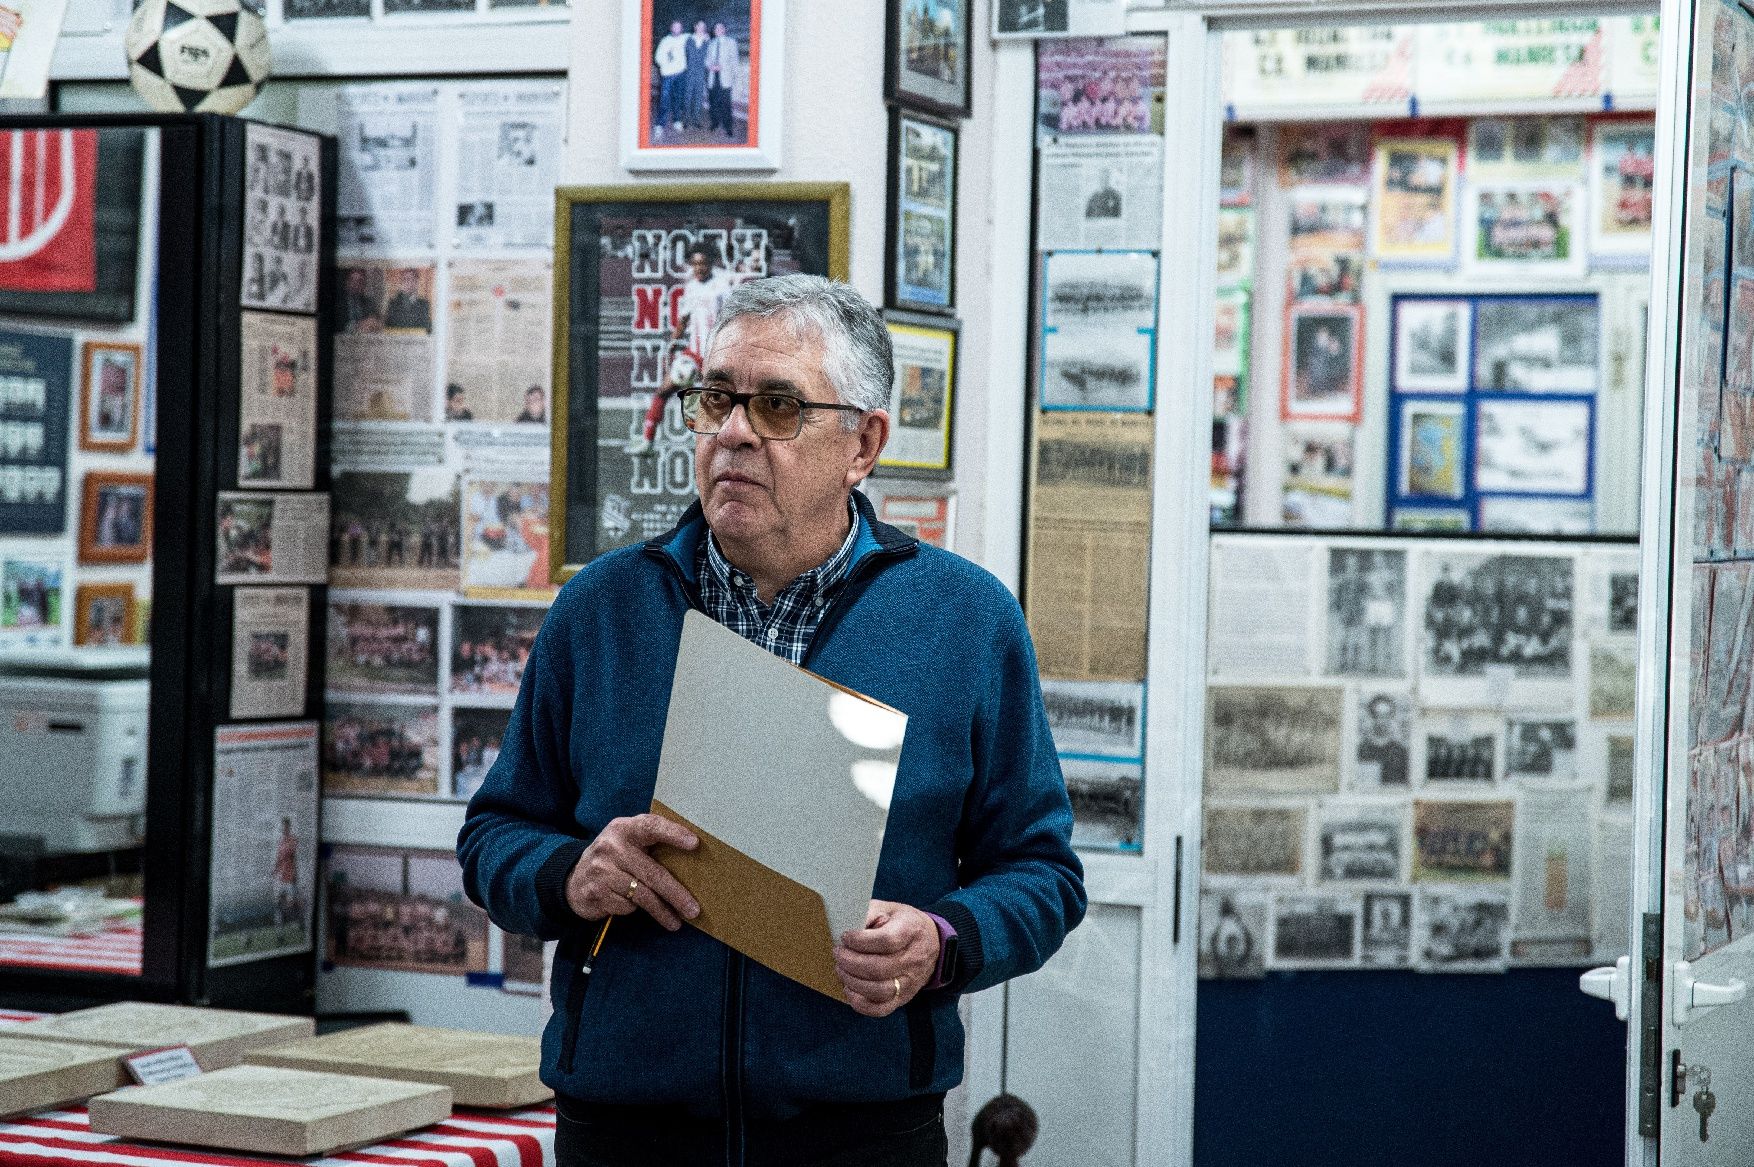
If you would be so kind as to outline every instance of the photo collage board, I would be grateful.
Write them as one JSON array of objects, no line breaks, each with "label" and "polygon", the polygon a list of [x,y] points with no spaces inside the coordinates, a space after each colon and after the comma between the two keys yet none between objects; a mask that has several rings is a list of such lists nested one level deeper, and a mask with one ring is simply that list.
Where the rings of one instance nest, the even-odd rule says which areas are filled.
[{"label": "photo collage board", "polygon": [[1024,604],[1035,643],[1048,715],[1074,809],[1076,846],[1136,853],[1143,848],[1145,678],[1160,254],[1162,237],[1163,139],[1166,50],[1161,36],[1044,40],[1037,45],[1036,225],[1038,342],[1030,469],[1030,518],[1026,536]]},{"label": "photo collage board", "polygon": [[564,84],[558,80],[397,82],[305,86],[299,92],[299,123],[340,139],[332,506],[327,527],[326,700],[322,747],[322,790],[331,798],[468,800],[495,758],[531,646],[555,589],[549,582],[549,415],[551,396],[553,193],[564,142]]},{"label": "photo collage board", "polygon": [[140,128],[16,129],[0,132],[0,150],[45,159],[54,174],[70,173],[73,183],[57,187],[38,171],[15,180],[22,202],[19,243],[0,264],[0,458],[0,653],[145,645],[151,604],[151,537],[154,491],[153,324],[151,291],[157,268],[157,130]]},{"label": "photo collage board", "polygon": [[[1648,265],[1655,125],[1646,114],[1530,116],[1229,126],[1226,130],[1219,225],[1211,516],[1217,526],[1290,526],[1311,529],[1352,529],[1425,523],[1444,529],[1596,533],[1592,482],[1579,485],[1572,460],[1565,474],[1531,473],[1526,454],[1557,438],[1570,459],[1581,429],[1593,451],[1599,412],[1580,398],[1598,394],[1601,359],[1609,303],[1589,311],[1582,297],[1601,298],[1597,283]],[[1483,485],[1441,483],[1436,497],[1406,482],[1400,435],[1458,440],[1438,456],[1486,459],[1465,474]],[[1381,461],[1389,470],[1388,513],[1364,513],[1354,469]],[[1421,296],[1396,296],[1391,320],[1375,318],[1378,291],[1417,283]],[[1401,399],[1410,393],[1455,394],[1444,409]],[[1505,506],[1486,495],[1541,495],[1539,507]],[[1370,356],[1385,346],[1391,355],[1385,372]],[[1482,440],[1464,450],[1464,429],[1478,429]],[[1487,390],[1496,397],[1463,403],[1460,396]],[[1254,493],[1245,486],[1251,472],[1264,480]],[[1275,317],[1267,323],[1253,310],[1263,303]],[[1410,407],[1422,425],[1406,425]]]},{"label": "photo collage board", "polygon": [[1494,295],[1469,297],[1397,296],[1392,301],[1391,385],[1389,423],[1388,526],[1393,529],[1591,534],[1595,531],[1594,496],[1600,325],[1597,295]]},{"label": "photo collage board", "polygon": [[1580,967],[1612,961],[1625,951],[1631,868],[1638,554],[1631,544],[1581,542],[1553,545],[1468,540],[1215,533],[1212,540],[1200,947],[1202,977],[1258,977],[1272,969],[1367,968],[1486,973],[1516,966]]}]

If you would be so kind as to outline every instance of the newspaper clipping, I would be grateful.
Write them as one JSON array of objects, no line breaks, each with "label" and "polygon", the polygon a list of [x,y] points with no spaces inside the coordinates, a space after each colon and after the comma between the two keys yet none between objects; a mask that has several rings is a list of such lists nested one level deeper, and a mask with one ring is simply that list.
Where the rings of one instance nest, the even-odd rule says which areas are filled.
[{"label": "newspaper clipping", "polygon": [[336,98],[340,162],[338,189],[338,245],[343,251],[368,250],[380,253],[402,250],[426,251],[434,248],[433,228],[438,154],[438,88],[427,84],[390,85],[376,84],[341,87]]},{"label": "newspaper clipping", "polygon": [[309,635],[309,596],[306,588],[241,588],[234,590],[233,649],[230,714],[233,719],[301,716],[305,708]]},{"label": "newspaper clipping", "polygon": [[1209,979],[1258,979],[1264,976],[1268,903],[1265,897],[1214,891],[1202,893],[1200,903],[1199,977]]},{"label": "newspaper clipping", "polygon": [[340,303],[337,311],[334,356],[335,418],[339,421],[434,421],[433,263],[423,260],[347,260],[339,264]]},{"label": "newspaper clipping", "polygon": [[403,472],[340,471],[334,475],[334,522],[330,532],[331,585],[338,587],[456,590],[459,586],[460,540],[460,482],[455,472],[440,469]]},{"label": "newspaper clipping", "polygon": [[1206,787],[1208,796],[1330,794],[1339,789],[1344,692],[1340,686],[1267,686],[1253,687],[1213,685],[1208,689]]},{"label": "newspaper clipping", "polygon": [[1143,762],[1066,758],[1061,760],[1061,768],[1074,815],[1073,846],[1138,852],[1142,847],[1143,825]]},{"label": "newspaper clipping", "polygon": [[1027,592],[1030,623],[1042,673],[1063,678],[1137,680],[1144,678],[1149,560],[1153,420],[1147,414],[1043,413],[1037,421]]},{"label": "newspaper clipping", "polygon": [[1057,751],[1062,754],[1137,761],[1143,757],[1144,688],[1142,683],[1120,682],[1067,681],[1043,677],[1040,683],[1047,717]]},{"label": "newspaper clipping", "polygon": [[216,727],[215,740],[210,879],[212,898],[208,951],[208,966],[216,967],[311,950],[318,835],[317,759],[319,726],[313,722]]},{"label": "newspaper clipping", "polygon": [[1407,819],[1404,804],[1388,802],[1380,803],[1344,802],[1323,805],[1317,814],[1317,880],[1322,883],[1367,882],[1401,882]]},{"label": "newspaper clipping", "polygon": [[1304,870],[1304,845],[1307,811],[1301,807],[1208,805],[1205,810],[1202,851],[1205,873],[1210,876],[1269,877],[1273,876],[1300,877]]},{"label": "newspaper clipping", "polygon": [[326,642],[327,684],[331,692],[420,696],[436,699],[439,672],[441,609],[435,605],[413,604],[385,605],[363,593],[358,600],[344,599],[332,591],[328,614]]},{"label": "newspaper clipping", "polygon": [[241,303],[243,308],[266,308],[312,314],[316,308],[320,219],[320,139],[314,135],[247,122],[245,126],[245,203]]},{"label": "newspaper clipping", "polygon": [[1507,896],[1501,889],[1421,889],[1416,896],[1416,933],[1419,938],[1417,965],[1424,972],[1502,972],[1508,963],[1509,907]]},{"label": "newspaper clipping", "polygon": [[1592,853],[1591,799],[1578,788],[1558,787],[1523,790],[1519,799],[1515,862],[1515,940],[1574,941],[1582,950],[1571,955],[1587,959],[1591,935]]},{"label": "newspaper clipping", "polygon": [[1362,902],[1361,963],[1368,967],[1405,967],[1412,963],[1412,933],[1413,917],[1412,894],[1406,891],[1365,893]]},{"label": "newspaper clipping", "polygon": [[552,294],[551,263],[547,260],[457,260],[449,265],[449,304],[446,375],[446,420],[547,425],[551,370]]},{"label": "newspaper clipping", "polygon": [[316,396],[315,383],[316,319],[248,311],[241,313],[241,389],[238,484],[255,488],[308,489],[313,486],[316,430]]},{"label": "newspaper clipping", "polygon": [[1286,894],[1276,898],[1273,905],[1273,945],[1269,968],[1314,968],[1355,966],[1358,962],[1361,901],[1355,896],[1308,894]]},{"label": "newspaper clipping", "polygon": [[563,87],[556,82],[505,84],[459,91],[460,116],[455,246],[471,248],[549,248],[552,243],[555,177],[562,148]]},{"label": "newspaper clipping", "polygon": [[487,971],[489,963],[489,923],[486,913],[467,899],[462,886],[462,873],[453,852],[341,845],[326,849],[323,874],[326,908],[326,958],[336,965],[455,976]]},{"label": "newspaper clipping", "polygon": [[284,494],[280,493],[222,492],[218,493],[217,564],[215,582],[220,585],[266,583],[326,583],[325,536],[329,528],[330,495],[323,493]]},{"label": "newspaper clipping", "polygon": [[1155,136],[1093,136],[1045,141],[1040,148],[1037,247],[1043,250],[1157,250],[1162,235],[1163,141]]},{"label": "newspaper clipping", "polygon": [[1215,679],[1297,676],[1309,672],[1316,627],[1312,600],[1316,555],[1311,545],[1294,543],[1289,545],[1250,545],[1215,544],[1211,551],[1212,577],[1221,584],[1211,589],[1208,673]]}]

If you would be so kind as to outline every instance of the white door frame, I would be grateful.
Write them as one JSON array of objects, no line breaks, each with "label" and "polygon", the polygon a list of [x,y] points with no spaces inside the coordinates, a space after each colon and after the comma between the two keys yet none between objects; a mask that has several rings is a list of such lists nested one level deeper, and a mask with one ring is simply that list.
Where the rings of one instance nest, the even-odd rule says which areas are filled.
[{"label": "white door frame", "polygon": [[[1520,0],[1484,4],[1453,0],[1346,0],[1319,8],[1286,0],[1130,9],[1127,32],[1167,36],[1164,221],[1161,267],[1148,652],[1145,857],[1084,855],[1091,902],[1135,905],[1142,911],[1135,1163],[1189,1165],[1192,1161],[1201,808],[1207,610],[1209,445],[1212,395],[1179,388],[1211,384],[1211,344],[1177,342],[1214,333],[1216,234],[1222,118],[1220,32],[1237,28],[1482,19],[1512,15],[1649,13],[1652,3]],[[995,45],[994,176],[988,204],[993,237],[987,353],[993,389],[986,402],[985,564],[1019,591],[1022,523],[1000,521],[1024,511],[1031,314],[1035,81],[1033,45],[1026,41]],[[1672,411],[1674,313],[1669,301],[1678,228],[1671,176],[1656,192],[1654,239],[1669,241],[1653,248],[1650,335],[1667,340],[1648,345],[1646,396],[1662,407],[1645,411],[1646,451]],[[1638,917],[1660,909],[1660,747],[1646,740],[1637,772],[1633,908],[1627,939],[1635,971],[1643,958]],[[973,997],[969,1063],[970,1109],[1000,1090],[1005,1074],[1006,996],[1003,987]],[[1676,96],[1685,89],[1685,49],[1677,35],[1685,0],[1661,0],[1663,65],[1657,125],[1658,159],[1673,158],[1678,129]],[[1642,564],[1641,623],[1666,610],[1666,569],[1654,564],[1648,539]],[[1654,1141],[1638,1137],[1636,1075],[1630,1075],[1627,1099],[1628,1163],[1655,1163]],[[1660,665],[1648,637],[1639,660],[1639,721],[1660,698],[1648,682]],[[1647,488],[1641,505],[1643,531],[1667,530],[1667,516]],[[1636,1058],[1641,1003],[1635,990],[1629,1028],[1628,1064]]]}]

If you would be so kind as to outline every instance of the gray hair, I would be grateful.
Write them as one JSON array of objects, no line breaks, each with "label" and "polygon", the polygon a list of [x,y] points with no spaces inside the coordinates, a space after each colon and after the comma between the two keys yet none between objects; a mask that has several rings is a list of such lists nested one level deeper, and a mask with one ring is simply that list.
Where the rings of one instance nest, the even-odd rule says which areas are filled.
[{"label": "gray hair", "polygon": [[[748,281],[737,286],[726,296],[707,346],[709,350],[725,327],[742,318],[770,319],[781,318],[818,336],[825,347],[824,371],[840,402],[866,411],[888,409],[893,382],[893,350],[888,330],[878,311],[850,285],[813,275],[792,274]],[[857,428],[858,415],[845,414],[847,429]]]}]

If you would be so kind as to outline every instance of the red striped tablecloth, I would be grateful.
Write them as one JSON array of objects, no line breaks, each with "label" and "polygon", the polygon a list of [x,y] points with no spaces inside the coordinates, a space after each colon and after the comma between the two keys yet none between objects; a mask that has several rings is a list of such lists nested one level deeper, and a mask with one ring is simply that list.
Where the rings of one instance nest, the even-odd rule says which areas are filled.
[{"label": "red striped tablecloth", "polygon": [[58,937],[0,929],[0,970],[7,966],[110,973],[139,976],[142,968],[143,933],[140,921],[136,919],[115,924],[92,936]]},{"label": "red striped tablecloth", "polygon": [[[366,1164],[382,1167],[553,1167],[555,1115],[551,1105],[520,1111],[457,1110],[449,1120],[385,1142],[331,1156],[297,1159],[274,1158],[130,1143],[92,1132],[85,1108],[48,1111],[0,1123],[0,1167],[167,1167],[258,1167],[299,1164],[309,1167],[355,1167]],[[34,1019],[42,1014],[0,1009],[0,1026]]]}]

